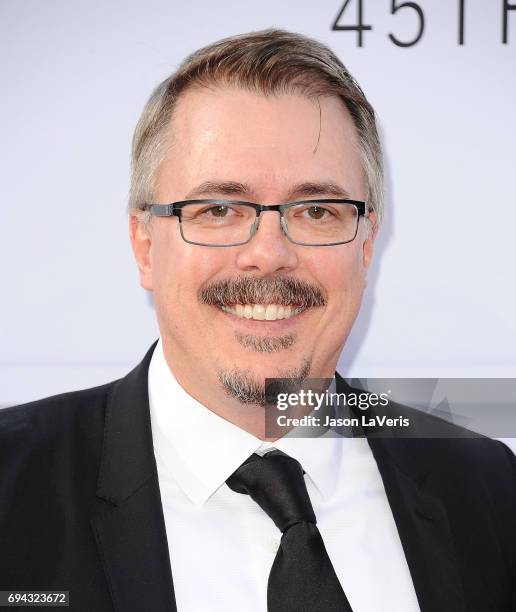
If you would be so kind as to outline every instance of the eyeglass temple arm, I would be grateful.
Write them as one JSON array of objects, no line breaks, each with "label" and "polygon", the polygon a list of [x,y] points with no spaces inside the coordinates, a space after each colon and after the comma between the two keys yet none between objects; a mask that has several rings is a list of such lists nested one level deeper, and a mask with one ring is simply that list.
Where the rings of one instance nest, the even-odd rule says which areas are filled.
[{"label": "eyeglass temple arm", "polygon": [[147,204],[141,209],[150,212],[154,216],[163,217],[176,216],[180,217],[180,211],[174,208],[174,204]]}]

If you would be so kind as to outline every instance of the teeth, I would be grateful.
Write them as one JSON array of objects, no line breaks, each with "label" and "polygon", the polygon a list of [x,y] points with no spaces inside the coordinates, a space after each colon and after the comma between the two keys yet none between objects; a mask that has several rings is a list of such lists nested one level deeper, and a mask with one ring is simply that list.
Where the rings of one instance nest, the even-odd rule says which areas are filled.
[{"label": "teeth", "polygon": [[294,308],[291,306],[287,306],[272,304],[265,305],[261,304],[248,305],[237,304],[232,307],[226,306],[221,306],[222,310],[237,316],[237,317],[263,321],[263,320],[272,321],[284,319],[287,319],[298,314],[303,311],[303,308]]},{"label": "teeth", "polygon": [[265,307],[260,304],[256,304],[253,306],[252,317],[255,320],[265,320]]},{"label": "teeth", "polygon": [[275,304],[271,304],[266,307],[265,312],[265,319],[268,320],[275,320],[279,317],[277,317],[277,312],[278,308]]}]

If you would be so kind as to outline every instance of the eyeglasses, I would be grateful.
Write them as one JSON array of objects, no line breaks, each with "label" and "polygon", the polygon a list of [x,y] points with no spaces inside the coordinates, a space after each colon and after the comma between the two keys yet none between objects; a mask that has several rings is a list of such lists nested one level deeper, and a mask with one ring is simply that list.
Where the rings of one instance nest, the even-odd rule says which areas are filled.
[{"label": "eyeglasses", "polygon": [[169,204],[146,204],[141,208],[155,216],[162,217],[178,216],[181,237],[188,243],[203,246],[223,247],[244,245],[250,241],[258,229],[261,212],[272,211],[279,212],[281,228],[289,240],[295,244],[307,246],[332,246],[352,242],[357,235],[360,216],[368,217],[369,212],[365,202],[347,199],[334,199],[308,200],[275,205],[264,205],[240,201],[211,199],[182,201]]}]

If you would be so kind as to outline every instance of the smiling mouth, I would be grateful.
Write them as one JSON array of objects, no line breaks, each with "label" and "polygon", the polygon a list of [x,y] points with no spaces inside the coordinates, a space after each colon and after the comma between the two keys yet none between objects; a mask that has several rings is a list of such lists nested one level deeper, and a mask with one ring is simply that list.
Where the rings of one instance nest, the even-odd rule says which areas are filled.
[{"label": "smiling mouth", "polygon": [[231,306],[219,305],[220,309],[239,318],[266,321],[273,321],[292,318],[306,309],[305,307],[298,307],[290,305],[286,306],[275,304],[236,304]]}]

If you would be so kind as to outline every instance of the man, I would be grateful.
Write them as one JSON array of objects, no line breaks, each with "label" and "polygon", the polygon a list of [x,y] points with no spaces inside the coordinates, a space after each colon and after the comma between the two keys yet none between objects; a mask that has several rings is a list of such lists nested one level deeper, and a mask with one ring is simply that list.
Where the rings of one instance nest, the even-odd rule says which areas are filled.
[{"label": "man", "polygon": [[[356,82],[327,47],[297,34],[269,30],[223,40],[193,54],[150,98],[134,137],[129,231],[143,287],[154,294],[161,338],[136,369],[121,380],[93,389],[59,396],[1,412],[0,588],[4,590],[67,590],[73,610],[266,610],[476,612],[516,610],[516,461],[505,445],[485,438],[467,439],[457,428],[452,439],[355,438],[323,437],[315,439],[270,436],[265,428],[266,378],[332,379],[340,353],[359,310],[382,210],[382,164],[374,113]],[[397,407],[424,428],[434,426],[431,418]],[[337,391],[348,388],[337,376]]]}]

